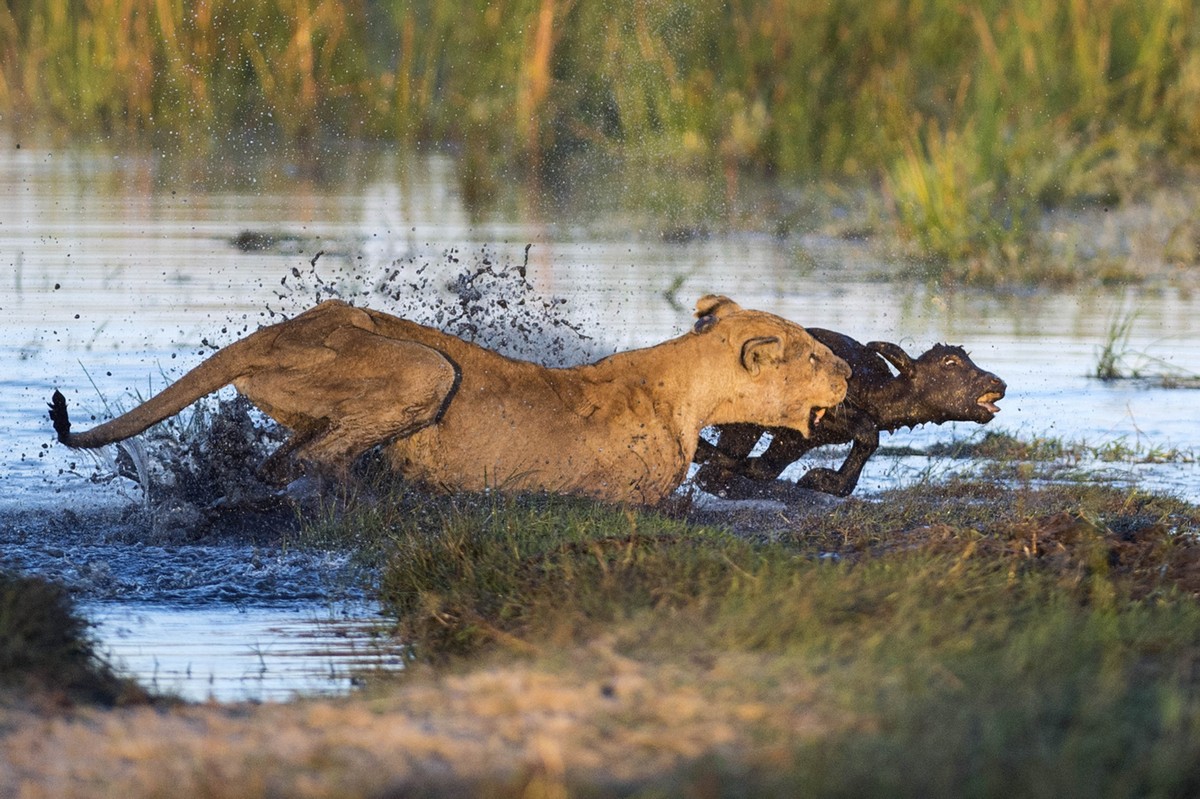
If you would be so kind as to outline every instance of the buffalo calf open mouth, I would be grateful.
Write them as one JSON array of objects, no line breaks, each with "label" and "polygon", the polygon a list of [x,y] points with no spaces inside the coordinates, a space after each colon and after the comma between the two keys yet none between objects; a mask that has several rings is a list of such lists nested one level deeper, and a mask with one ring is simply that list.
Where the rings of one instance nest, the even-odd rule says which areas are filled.
[{"label": "buffalo calf open mouth", "polygon": [[997,392],[991,392],[980,395],[976,404],[993,414],[1000,412],[1000,408],[994,403],[1003,397],[1003,393]]}]

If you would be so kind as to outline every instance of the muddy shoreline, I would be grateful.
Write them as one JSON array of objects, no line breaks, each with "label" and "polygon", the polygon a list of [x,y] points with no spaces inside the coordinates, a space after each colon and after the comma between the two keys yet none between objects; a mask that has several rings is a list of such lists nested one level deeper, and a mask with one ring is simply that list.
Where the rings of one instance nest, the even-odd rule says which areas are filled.
[{"label": "muddy shoreline", "polygon": [[[688,509],[686,520],[544,499],[474,508],[490,525],[477,532],[499,540],[465,553],[451,534],[424,551],[435,587],[443,551],[480,573],[500,572],[501,584],[465,575],[456,601],[434,588],[412,606],[429,620],[427,643],[459,651],[441,627],[484,641],[456,657],[415,659],[400,677],[375,676],[348,697],[259,703],[134,704],[108,709],[0,694],[0,794],[25,797],[156,796],[445,796],[790,795],[817,784],[855,795],[894,795],[899,788],[963,795],[992,777],[1063,788],[1092,780],[1127,779],[1140,786],[1186,782],[1199,707],[1193,704],[1200,581],[1200,508],[1177,499],[1086,483],[1005,486],[969,477],[888,492],[877,500],[768,501]],[[496,554],[528,544],[522,526],[539,527],[549,557],[532,560],[517,551],[518,575]],[[515,617],[494,604],[489,585],[513,584]],[[1113,759],[1135,742],[1154,747],[1154,758]],[[597,601],[606,595],[619,607],[648,588],[647,603],[615,612]],[[996,739],[971,737],[979,729],[993,730]],[[581,526],[593,536],[571,545]],[[699,526],[717,519],[725,532]]]}]

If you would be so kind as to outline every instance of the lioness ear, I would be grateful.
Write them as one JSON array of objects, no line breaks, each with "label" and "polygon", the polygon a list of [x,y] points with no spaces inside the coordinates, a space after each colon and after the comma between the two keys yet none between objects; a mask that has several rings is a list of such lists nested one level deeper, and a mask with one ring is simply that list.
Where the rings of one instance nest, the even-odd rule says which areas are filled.
[{"label": "lioness ear", "polygon": [[699,318],[710,316],[720,318],[742,310],[738,304],[726,296],[709,294],[698,300],[695,307],[695,316]]},{"label": "lioness ear", "polygon": [[741,365],[753,376],[757,376],[763,364],[778,363],[784,358],[784,347],[782,341],[777,337],[770,337],[758,337],[749,339],[743,344],[741,354]]}]

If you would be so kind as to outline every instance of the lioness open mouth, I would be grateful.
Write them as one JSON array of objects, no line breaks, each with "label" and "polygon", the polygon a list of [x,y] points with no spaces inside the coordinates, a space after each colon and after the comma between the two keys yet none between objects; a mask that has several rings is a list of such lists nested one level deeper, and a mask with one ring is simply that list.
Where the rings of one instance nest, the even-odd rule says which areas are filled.
[{"label": "lioness open mouth", "polygon": [[1003,397],[1003,394],[999,392],[991,392],[980,395],[976,404],[993,414],[1000,413],[1000,408],[994,403]]},{"label": "lioness open mouth", "polygon": [[825,414],[827,409],[822,407],[817,407],[812,410],[810,418],[810,428],[815,428],[821,421]]}]

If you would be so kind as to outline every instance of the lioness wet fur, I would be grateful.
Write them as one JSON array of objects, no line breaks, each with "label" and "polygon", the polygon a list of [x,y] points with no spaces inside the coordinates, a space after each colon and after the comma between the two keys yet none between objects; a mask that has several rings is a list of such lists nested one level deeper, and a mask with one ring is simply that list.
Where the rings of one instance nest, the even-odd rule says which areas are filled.
[{"label": "lioness wet fur", "polygon": [[71,433],[65,398],[56,390],[49,412],[60,441],[71,447],[97,447],[135,435],[231,382],[251,402],[295,434],[262,466],[267,475],[286,480],[299,463],[342,474],[365,451],[381,443],[392,466],[407,478],[445,489],[549,490],[637,504],[657,504],[684,480],[694,455],[699,431],[707,425],[740,422],[793,428],[807,434],[814,414],[838,404],[845,396],[850,367],[798,325],[768,313],[743,309],[727,297],[708,295],[697,303],[695,329],[660,345],[617,354],[588,365],[557,369],[508,358],[444,332],[386,314],[332,300],[223,348],[159,394],[125,414],[82,433]]}]

